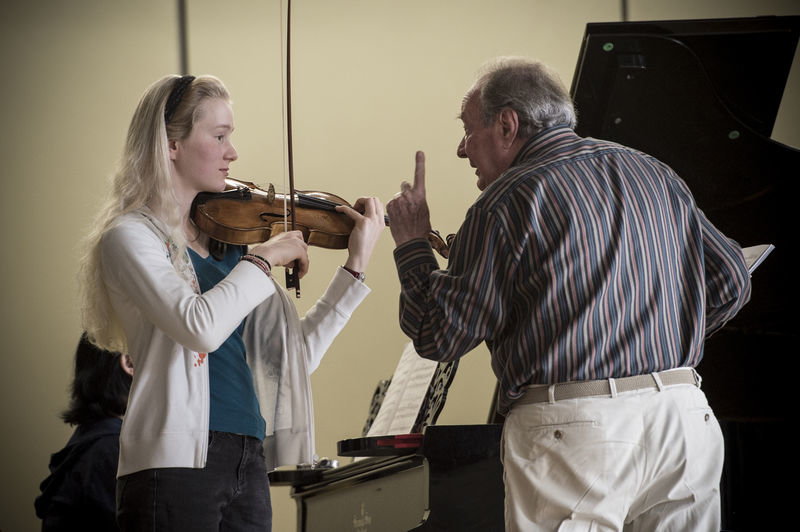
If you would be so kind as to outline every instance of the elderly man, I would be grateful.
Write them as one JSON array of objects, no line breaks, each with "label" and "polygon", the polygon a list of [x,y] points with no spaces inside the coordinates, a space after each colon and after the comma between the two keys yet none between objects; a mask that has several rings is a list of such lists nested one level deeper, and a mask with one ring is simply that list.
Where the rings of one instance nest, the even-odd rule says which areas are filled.
[{"label": "elderly man", "polygon": [[465,132],[456,152],[475,168],[480,196],[470,208],[452,246],[447,270],[440,270],[425,237],[430,227],[425,191],[424,155],[418,152],[413,186],[404,182],[399,193],[388,205],[401,288],[401,326],[422,357],[440,361],[457,359],[485,340],[499,385],[499,411],[506,416],[503,434],[507,530],[720,530],[719,485],[723,456],[723,438],[694,368],[702,357],[704,339],[725,324],[750,298],[749,276],[740,247],[715,228],[697,207],[687,186],[669,167],[650,156],[611,142],[576,136],[573,130],[576,120],[572,101],[558,78],[539,62],[515,58],[498,60],[487,66],[463,99],[461,115]]}]

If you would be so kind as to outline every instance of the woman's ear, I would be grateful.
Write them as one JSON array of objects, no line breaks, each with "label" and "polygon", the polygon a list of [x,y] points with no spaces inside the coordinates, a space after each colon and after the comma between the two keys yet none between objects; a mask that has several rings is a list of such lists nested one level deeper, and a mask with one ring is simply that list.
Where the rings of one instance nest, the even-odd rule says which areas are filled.
[{"label": "woman's ear", "polygon": [[133,364],[130,355],[125,354],[119,357],[120,365],[124,372],[133,377],[134,369]]},{"label": "woman's ear", "polygon": [[173,139],[172,140],[168,140],[168,144],[169,156],[171,160],[176,160],[178,151],[178,141]]}]

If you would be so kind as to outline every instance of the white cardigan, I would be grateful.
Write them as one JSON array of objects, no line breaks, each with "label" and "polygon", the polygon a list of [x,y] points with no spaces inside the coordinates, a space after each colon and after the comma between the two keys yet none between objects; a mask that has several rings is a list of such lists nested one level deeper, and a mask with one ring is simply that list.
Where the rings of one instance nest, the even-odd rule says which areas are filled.
[{"label": "white cardigan", "polygon": [[339,267],[326,292],[302,320],[282,287],[253,265],[243,261],[236,265],[228,276],[207,293],[200,293],[188,253],[178,254],[160,222],[146,208],[121,217],[101,240],[102,272],[113,309],[125,333],[135,370],[128,406],[121,432],[118,477],[149,468],[176,467],[203,468],[206,462],[210,411],[209,374],[206,354],[217,349],[246,316],[244,339],[262,414],[266,421],[265,455],[268,469],[311,461],[314,456],[314,426],[309,374],[317,368],[323,355],[370,289]]}]

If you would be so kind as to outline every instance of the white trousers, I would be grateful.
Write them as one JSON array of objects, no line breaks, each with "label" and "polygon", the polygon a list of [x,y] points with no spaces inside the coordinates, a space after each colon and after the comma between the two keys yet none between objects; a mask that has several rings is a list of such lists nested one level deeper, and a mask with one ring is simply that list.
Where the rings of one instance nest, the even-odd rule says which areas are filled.
[{"label": "white trousers", "polygon": [[503,431],[503,455],[505,490],[506,531],[605,531],[646,532],[663,531],[720,532],[719,484],[723,465],[724,449],[722,433],[703,392],[695,386],[682,384],[657,390],[620,393],[613,397],[593,397],[515,406],[506,418]]}]

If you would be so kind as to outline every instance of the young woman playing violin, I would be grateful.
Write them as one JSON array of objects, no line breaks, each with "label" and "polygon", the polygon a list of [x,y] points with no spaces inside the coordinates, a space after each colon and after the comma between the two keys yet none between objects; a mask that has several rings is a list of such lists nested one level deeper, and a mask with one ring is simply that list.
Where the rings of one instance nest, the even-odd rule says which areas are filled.
[{"label": "young woman playing violin", "polygon": [[84,326],[93,342],[104,349],[129,353],[136,369],[121,434],[117,492],[118,520],[122,530],[268,530],[272,521],[267,471],[275,466],[313,461],[313,416],[308,377],[351,314],[368,293],[362,276],[384,224],[383,205],[375,198],[361,198],[353,207],[336,207],[354,221],[345,266],[337,270],[325,294],[301,320],[283,289],[271,278],[272,267],[296,264],[299,277],[309,270],[306,245],[299,231],[285,232],[249,249],[230,245],[219,258],[209,255],[209,239],[189,218],[191,202],[199,192],[222,192],[230,166],[238,156],[230,140],[234,125],[229,93],[216,77],[168,76],[154,83],[144,94],[134,114],[111,194],[88,241],[81,272]]}]

